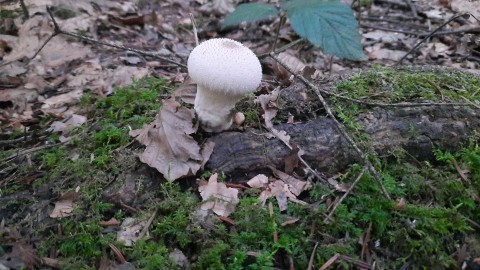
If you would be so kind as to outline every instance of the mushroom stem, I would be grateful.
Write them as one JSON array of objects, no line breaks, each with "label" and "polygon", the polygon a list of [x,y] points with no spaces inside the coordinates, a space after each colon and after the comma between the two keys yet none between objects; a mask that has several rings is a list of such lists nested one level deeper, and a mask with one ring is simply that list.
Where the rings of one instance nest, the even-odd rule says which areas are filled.
[{"label": "mushroom stem", "polygon": [[234,114],[233,112],[236,102],[241,99],[242,95],[228,94],[219,93],[218,90],[213,91],[201,85],[197,85],[197,92],[194,107],[202,128],[208,132],[218,132],[230,128]]}]

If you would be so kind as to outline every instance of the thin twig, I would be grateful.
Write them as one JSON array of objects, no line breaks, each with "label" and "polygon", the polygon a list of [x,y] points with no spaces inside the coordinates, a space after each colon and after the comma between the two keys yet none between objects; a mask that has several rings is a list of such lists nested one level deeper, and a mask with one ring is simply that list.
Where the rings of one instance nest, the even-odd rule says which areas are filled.
[{"label": "thin twig", "polygon": [[147,234],[149,228],[157,214],[157,210],[155,210],[155,211],[149,219],[138,236],[140,238],[141,238]]},{"label": "thin twig", "polygon": [[61,145],[67,142],[59,142],[61,143],[50,144],[48,145],[44,145],[28,149],[22,151],[18,151],[18,152],[7,157],[1,160],[0,162],[4,162],[9,161],[17,157],[29,154],[35,152],[47,149]]},{"label": "thin twig", "polygon": [[313,265],[315,256],[314,256],[319,243],[320,242],[316,242],[316,243],[310,257],[308,265],[307,270],[311,270],[313,269]]},{"label": "thin twig", "polygon": [[368,168],[373,177],[379,184],[383,193],[386,198],[391,199],[383,184],[380,176],[374,167],[368,159],[365,154],[357,145],[347,132],[346,132],[344,127],[335,116],[332,111],[330,107],[322,95],[321,90],[304,77],[294,72],[286,65],[272,53],[269,55],[273,59],[290,73],[301,80],[306,86],[313,90],[317,95],[328,116],[333,120],[337,129],[340,133],[347,141],[364,162],[365,166]]},{"label": "thin twig", "polygon": [[[269,214],[272,219],[272,221],[274,228],[275,228],[277,227],[274,219],[273,216],[274,213],[273,206],[272,202],[270,201],[268,205],[269,210]],[[275,229],[274,230],[273,235],[273,239],[274,243],[277,243],[278,241],[278,233],[276,229]]]},{"label": "thin twig", "polygon": [[20,0],[20,4],[23,12],[24,14],[24,18],[27,19],[30,17],[28,9],[24,2],[24,0]]},{"label": "thin twig", "polygon": [[411,35],[418,36],[419,34],[415,32],[411,31],[404,30],[400,29],[394,29],[386,27],[379,25],[360,24],[359,24],[360,27],[365,28],[369,28],[377,30],[381,30],[383,31],[399,33]]},{"label": "thin twig", "polygon": [[414,18],[418,18],[418,14],[415,4],[410,0],[405,0],[407,4],[410,8],[413,16]]},{"label": "thin twig", "polygon": [[194,16],[192,13],[189,13],[190,18],[192,25],[195,42],[195,45],[198,46],[199,44],[198,33],[196,24]]},{"label": "thin twig", "polygon": [[[305,40],[301,38],[296,40],[295,40],[285,45],[274,51],[275,54],[277,54],[281,52],[286,51],[288,49],[301,42]],[[270,53],[265,53],[256,56],[260,59],[271,56],[270,55]]]},{"label": "thin twig", "polygon": [[368,166],[364,166],[363,168],[355,180],[344,194],[333,206],[331,210],[327,216],[324,220],[324,223],[330,222],[329,221],[337,208],[343,201],[351,192],[356,185],[360,180],[368,169]]},{"label": "thin twig", "polygon": [[442,28],[448,24],[456,19],[464,16],[469,14],[470,13],[466,13],[462,14],[454,16],[435,29],[435,30],[425,37],[412,48],[399,60],[396,62],[394,66],[397,66],[401,64],[406,57],[416,50],[419,46],[436,33]]},{"label": "thin twig", "polygon": [[276,30],[274,42],[271,50],[273,53],[276,49],[276,48],[278,41],[281,27],[284,23],[286,19],[286,18],[283,14],[282,16],[281,14],[280,19],[278,26]]}]

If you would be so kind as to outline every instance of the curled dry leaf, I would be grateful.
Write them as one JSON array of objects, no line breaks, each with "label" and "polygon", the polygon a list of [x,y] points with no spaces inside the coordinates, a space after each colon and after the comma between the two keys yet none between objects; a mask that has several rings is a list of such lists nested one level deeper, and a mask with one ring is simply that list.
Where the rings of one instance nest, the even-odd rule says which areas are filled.
[{"label": "curled dry leaf", "polygon": [[257,188],[264,188],[267,183],[268,185],[268,178],[267,176],[263,174],[259,174],[248,181],[247,183],[250,187]]},{"label": "curled dry leaf", "polygon": [[141,129],[130,131],[130,136],[136,137],[138,141],[146,146],[145,150],[140,156],[140,160],[145,163],[161,172],[167,180],[172,181],[184,176],[193,175],[197,172],[209,157],[213,149],[213,145],[208,145],[202,152],[197,142],[189,135],[197,131],[197,127],[193,123],[194,111],[183,107],[176,101],[172,99],[163,100],[163,105],[153,122]]},{"label": "curled dry leaf", "polygon": [[238,194],[238,190],[234,188],[229,188],[223,183],[218,183],[217,180],[218,174],[214,174],[209,178],[208,183],[199,186],[199,191],[202,198],[204,202],[201,207],[201,210],[212,210],[215,214],[226,217],[233,213],[237,204],[239,203]]},{"label": "curled dry leaf", "polygon": [[77,192],[67,192],[60,196],[55,204],[55,206],[51,214],[50,215],[51,218],[61,218],[70,216],[75,206],[75,202],[79,197],[79,193]]}]

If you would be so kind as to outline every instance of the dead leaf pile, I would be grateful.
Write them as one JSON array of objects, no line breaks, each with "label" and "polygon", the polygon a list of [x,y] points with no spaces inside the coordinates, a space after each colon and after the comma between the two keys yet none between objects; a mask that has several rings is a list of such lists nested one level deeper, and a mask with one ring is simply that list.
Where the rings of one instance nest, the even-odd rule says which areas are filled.
[{"label": "dead leaf pile", "polygon": [[264,206],[267,199],[271,197],[275,197],[279,206],[280,211],[284,211],[288,208],[287,204],[288,200],[292,201],[292,202],[305,205],[306,203],[296,198],[302,193],[302,192],[311,188],[311,183],[309,182],[300,180],[276,169],[272,167],[270,168],[278,178],[270,178],[262,174],[257,175],[248,181],[247,183],[250,187],[262,189],[262,191],[259,198],[262,206]]},{"label": "dead leaf pile", "polygon": [[[82,96],[84,89],[88,89],[98,96],[103,96],[113,93],[113,87],[130,84],[133,78],[138,79],[151,74],[151,69],[139,66],[125,66],[121,64],[112,64],[115,62],[122,63],[121,56],[114,58],[101,58],[99,54],[94,52],[95,45],[86,44],[79,40],[72,39],[62,35],[54,36],[42,49],[43,43],[50,38],[54,31],[51,21],[46,12],[46,6],[53,6],[57,21],[63,31],[74,32],[85,31],[95,35],[94,26],[99,24],[110,25],[106,14],[117,14],[121,12],[134,11],[133,7],[111,1],[106,1],[96,5],[100,10],[96,9],[90,1],[81,0],[73,1],[41,0],[43,1],[25,1],[27,8],[33,15],[25,21],[15,19],[16,36],[0,35],[0,43],[3,47],[11,49],[1,51],[3,60],[0,67],[0,102],[5,102],[0,111],[0,121],[5,124],[17,122],[29,121],[38,117],[39,113],[54,115],[59,118],[67,118],[79,111],[77,104]],[[73,17],[63,18],[55,10],[59,9],[64,12],[69,11]],[[42,104],[39,110],[32,109],[36,103]],[[6,8],[13,9],[19,9],[14,5]]]}]

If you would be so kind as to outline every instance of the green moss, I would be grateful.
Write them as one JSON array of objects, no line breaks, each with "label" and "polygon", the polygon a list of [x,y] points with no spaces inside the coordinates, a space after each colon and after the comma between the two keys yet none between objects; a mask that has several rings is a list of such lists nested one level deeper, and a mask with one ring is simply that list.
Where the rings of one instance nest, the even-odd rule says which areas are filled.
[{"label": "green moss", "polygon": [[337,83],[337,88],[348,97],[353,98],[367,98],[371,102],[377,101],[386,103],[401,102],[442,101],[446,102],[451,101],[464,102],[462,96],[472,101],[480,99],[480,77],[463,72],[443,70],[424,70],[404,68],[402,69],[395,69],[378,67],[371,70],[360,73],[345,81]]},{"label": "green moss", "polygon": [[170,269],[176,269],[173,263],[169,257],[169,252],[166,246],[161,243],[152,241],[140,240],[135,243],[133,248],[126,249],[129,255],[129,258],[133,260],[135,265],[137,269],[155,270]]}]

